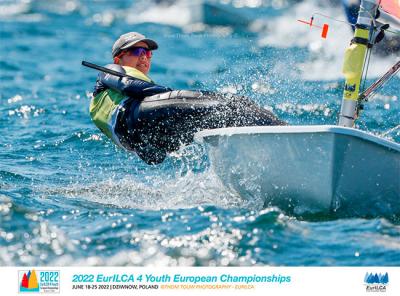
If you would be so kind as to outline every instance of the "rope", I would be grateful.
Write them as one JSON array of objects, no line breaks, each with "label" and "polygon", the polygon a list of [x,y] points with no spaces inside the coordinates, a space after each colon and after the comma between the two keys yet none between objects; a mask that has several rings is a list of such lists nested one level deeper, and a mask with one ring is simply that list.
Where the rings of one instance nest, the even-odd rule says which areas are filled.
[{"label": "rope", "polygon": [[[369,70],[370,60],[372,52],[373,51],[369,48],[368,47],[367,52],[364,62],[364,66],[363,73],[365,69],[365,71],[363,80],[362,91],[360,89],[360,93],[361,92],[365,90],[365,86],[367,78],[368,70]],[[366,69],[365,67],[366,64]]]},{"label": "rope", "polygon": [[379,89],[383,87],[383,85],[387,83],[390,79],[394,77],[397,72],[399,72],[400,68],[400,61],[398,61],[395,65],[390,68],[383,76],[370,86],[367,90],[363,92],[360,96],[361,99],[364,100],[368,97],[371,98],[376,95],[376,93]]},{"label": "rope", "polygon": [[381,136],[386,136],[397,129],[399,129],[400,127],[400,125],[398,125],[394,127],[381,134]]}]

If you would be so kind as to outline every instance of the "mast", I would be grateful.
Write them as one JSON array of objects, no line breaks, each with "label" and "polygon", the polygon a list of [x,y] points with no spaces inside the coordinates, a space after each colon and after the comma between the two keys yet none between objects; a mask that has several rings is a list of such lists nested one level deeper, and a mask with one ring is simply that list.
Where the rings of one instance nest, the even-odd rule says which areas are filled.
[{"label": "mast", "polygon": [[357,117],[359,105],[358,102],[361,81],[368,48],[372,47],[373,42],[370,41],[374,29],[374,20],[377,12],[378,6],[375,0],[361,0],[360,8],[353,39],[352,40],[349,47],[346,49],[345,54],[343,68],[343,73],[345,77],[345,85],[343,95],[341,108],[338,126],[353,127],[355,121]]}]

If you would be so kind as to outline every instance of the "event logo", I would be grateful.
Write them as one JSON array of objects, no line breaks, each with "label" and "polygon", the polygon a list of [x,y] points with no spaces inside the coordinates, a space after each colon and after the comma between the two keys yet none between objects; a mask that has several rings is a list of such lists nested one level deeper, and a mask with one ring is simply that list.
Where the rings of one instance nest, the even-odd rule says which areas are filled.
[{"label": "event logo", "polygon": [[364,282],[366,285],[366,291],[369,292],[386,292],[386,286],[388,285],[389,281],[389,277],[387,272],[384,274],[378,273],[380,274],[375,273],[375,274],[367,272],[364,278]]},{"label": "event logo", "polygon": [[19,271],[19,292],[22,293],[30,292],[43,293],[59,293],[60,291],[59,275],[59,271],[51,271],[37,270],[34,269],[26,271]]},{"label": "event logo", "polygon": [[20,282],[20,287],[19,291],[22,292],[39,292],[39,285],[37,279],[36,273],[34,269],[31,270],[33,271],[28,271],[26,274],[24,271],[22,279]]}]

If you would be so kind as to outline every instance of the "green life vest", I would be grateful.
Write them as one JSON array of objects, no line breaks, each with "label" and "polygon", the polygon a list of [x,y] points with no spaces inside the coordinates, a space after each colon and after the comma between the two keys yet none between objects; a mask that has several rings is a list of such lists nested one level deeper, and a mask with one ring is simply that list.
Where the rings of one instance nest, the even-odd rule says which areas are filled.
[{"label": "green life vest", "polygon": [[[93,122],[107,137],[111,139],[120,146],[122,146],[119,142],[118,137],[114,133],[114,126],[115,128],[118,107],[128,98],[116,90],[108,89],[93,97],[90,104],[90,114]],[[134,77],[148,82],[153,82],[150,78],[135,68],[131,67],[123,66],[123,67],[127,74]]]}]

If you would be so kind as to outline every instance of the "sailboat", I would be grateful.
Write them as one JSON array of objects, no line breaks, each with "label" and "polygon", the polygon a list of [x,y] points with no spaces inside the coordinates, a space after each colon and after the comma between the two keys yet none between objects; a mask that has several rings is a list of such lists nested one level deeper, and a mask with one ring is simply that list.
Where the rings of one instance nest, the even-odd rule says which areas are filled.
[{"label": "sailboat", "polygon": [[258,127],[235,127],[201,131],[195,135],[195,140],[206,145],[213,169],[228,189],[236,192],[246,199],[261,198],[266,206],[277,206],[287,212],[301,215],[308,214],[329,214],[341,217],[363,217],[396,216],[400,215],[400,144],[382,138],[354,128],[354,124],[366,99],[370,96],[400,69],[400,60],[389,71],[367,89],[361,92],[360,87],[367,56],[370,49],[388,26],[377,22],[373,16],[377,16],[379,9],[400,19],[400,1],[362,0],[353,39],[345,54],[343,70],[345,83],[338,125]]}]

